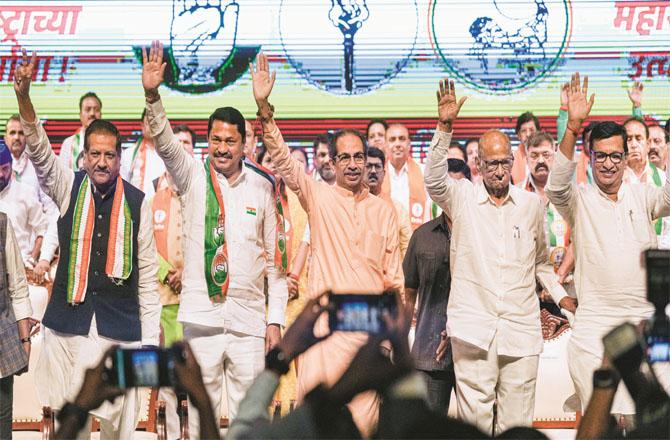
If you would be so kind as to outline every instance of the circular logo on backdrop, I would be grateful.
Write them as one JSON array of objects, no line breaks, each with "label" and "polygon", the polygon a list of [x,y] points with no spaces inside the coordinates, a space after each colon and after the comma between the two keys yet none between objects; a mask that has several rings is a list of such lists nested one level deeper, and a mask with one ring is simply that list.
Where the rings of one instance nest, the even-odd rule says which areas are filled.
[{"label": "circular logo on backdrop", "polygon": [[460,1],[433,0],[429,10],[431,41],[438,57],[455,76],[472,87],[487,93],[508,94],[530,86],[555,69],[569,42],[571,31],[570,14],[571,8],[569,0],[537,0],[522,2],[515,0],[491,0],[478,3],[475,9],[470,4]]},{"label": "circular logo on backdrop", "polygon": [[299,74],[316,87],[334,94],[353,95],[369,92],[395,77],[408,63],[416,42],[418,29],[418,8],[415,0],[374,0],[370,2],[365,0],[339,0],[306,2],[302,0],[282,0],[279,15],[279,27],[281,42],[288,61]]}]

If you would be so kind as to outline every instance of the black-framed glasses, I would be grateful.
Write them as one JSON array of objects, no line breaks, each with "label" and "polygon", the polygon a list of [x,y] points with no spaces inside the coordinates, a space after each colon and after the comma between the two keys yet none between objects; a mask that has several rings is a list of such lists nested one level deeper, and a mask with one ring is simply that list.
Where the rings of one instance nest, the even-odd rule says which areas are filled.
[{"label": "black-framed glasses", "polygon": [[351,161],[353,157],[354,162],[358,164],[364,163],[366,158],[365,154],[362,152],[358,152],[360,153],[355,153],[353,156],[347,153],[342,153],[336,156],[336,160],[341,163],[345,165],[351,162]]},{"label": "black-framed glasses", "polygon": [[618,164],[622,162],[625,157],[625,152],[619,152],[607,153],[600,151],[595,151],[591,150],[591,156],[596,163],[604,163],[608,157],[613,164]]},{"label": "black-framed glasses", "polygon": [[512,157],[508,157],[508,158],[500,160],[489,160],[481,159],[485,169],[488,172],[493,172],[497,170],[500,165],[505,172],[511,170],[514,160]]}]

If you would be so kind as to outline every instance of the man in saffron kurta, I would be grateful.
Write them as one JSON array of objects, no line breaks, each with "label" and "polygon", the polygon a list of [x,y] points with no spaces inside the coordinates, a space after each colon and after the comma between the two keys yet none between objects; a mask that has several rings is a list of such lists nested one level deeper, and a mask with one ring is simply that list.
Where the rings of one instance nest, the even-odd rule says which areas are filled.
[{"label": "man in saffron kurta", "polygon": [[[273,111],[268,100],[274,81],[274,75],[270,76],[266,57],[261,54],[258,58],[257,70],[252,68],[254,94],[258,107],[263,130],[263,141],[271,155],[276,169],[291,190],[295,191],[308,214],[311,231],[312,256],[308,284],[308,296],[312,298],[329,289],[337,293],[358,292],[376,293],[388,288],[400,289],[403,283],[400,258],[397,220],[393,207],[385,201],[370,194],[363,182],[365,163],[365,142],[356,131],[342,131],[335,136],[330,151],[335,163],[337,184],[333,186],[315,181],[305,173],[303,165],[293,158],[272,116]],[[341,376],[357,351],[367,341],[367,334],[338,332],[316,345],[302,355],[298,365],[298,393],[299,399],[320,383],[331,385]],[[350,403],[351,415],[364,436],[370,435],[376,423],[378,412],[378,401],[374,393],[363,393]],[[317,324],[316,334],[324,334],[327,330],[326,320]]]}]

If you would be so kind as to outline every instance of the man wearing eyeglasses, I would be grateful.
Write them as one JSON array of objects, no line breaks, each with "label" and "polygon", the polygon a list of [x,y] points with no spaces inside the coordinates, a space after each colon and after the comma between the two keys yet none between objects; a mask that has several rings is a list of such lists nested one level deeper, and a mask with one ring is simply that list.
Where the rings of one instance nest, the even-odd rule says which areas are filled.
[{"label": "man wearing eyeglasses", "polygon": [[[303,166],[293,158],[273,118],[274,107],[268,102],[276,74],[270,74],[267,58],[264,54],[258,54],[256,66],[251,66],[253,90],[263,131],[263,141],[271,156],[276,169],[290,189],[295,192],[308,215],[311,232],[312,257],[309,276],[308,297],[315,298],[328,289],[336,293],[364,292],[369,293],[381,292],[388,288],[401,290],[403,283],[399,246],[397,217],[392,206],[380,198],[371,195],[365,182],[367,148],[364,137],[355,130],[341,130],[335,134],[329,146],[335,167],[335,186],[316,181],[306,174]],[[300,356],[297,372],[297,392],[300,400],[317,385],[331,386],[340,378],[358,350],[368,339],[367,334],[356,332],[336,332]],[[349,405],[353,419],[364,438],[371,435],[377,422],[379,401],[375,393],[368,392],[357,395]],[[327,321],[321,320],[315,327],[315,335],[322,336],[328,333]]]},{"label": "man wearing eyeglasses", "polygon": [[[626,167],[627,133],[623,126],[610,121],[600,122],[593,127],[590,137],[590,152],[594,183],[581,188],[574,182],[575,170],[574,152],[577,135],[594,102],[593,94],[587,101],[588,78],[581,84],[578,72],[572,78],[568,92],[568,124],[546,190],[548,197],[571,227],[575,246],[575,282],[579,304],[568,349],[568,366],[583,408],[588,404],[592,390],[592,374],[602,363],[602,338],[609,330],[626,321],[637,323],[653,314],[654,307],[646,301],[645,271],[640,266],[641,254],[645,249],[656,247],[656,236],[652,221],[670,214],[670,182],[666,181],[663,187],[625,183],[624,176]],[[614,414],[634,414],[636,406],[623,386],[616,394],[612,410]]]},{"label": "man wearing eyeglasses", "polygon": [[513,159],[509,138],[498,130],[491,130],[483,134],[479,141],[478,167],[483,180],[475,185],[465,180],[455,180],[447,174],[447,154],[452,135],[452,126],[466,98],[456,99],[454,82],[441,81],[438,93],[438,123],[426,165],[425,183],[431,197],[452,221],[452,237],[450,251],[451,289],[447,310],[447,332],[450,338],[456,379],[456,395],[459,418],[490,434],[493,428],[493,404],[497,399],[498,409],[495,432],[499,433],[513,426],[528,426],[532,424],[538,363],[543,344],[536,284],[537,277],[558,305],[569,307],[566,293],[559,283],[548,260],[544,229],[544,211],[537,195],[510,184]]}]

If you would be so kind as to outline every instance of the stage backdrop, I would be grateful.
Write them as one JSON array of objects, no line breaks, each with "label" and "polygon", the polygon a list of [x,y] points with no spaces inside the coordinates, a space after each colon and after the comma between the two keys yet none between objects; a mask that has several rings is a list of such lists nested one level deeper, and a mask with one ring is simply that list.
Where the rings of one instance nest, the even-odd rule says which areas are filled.
[{"label": "stage backdrop", "polygon": [[645,83],[644,113],[667,119],[670,90],[670,1],[504,0],[143,0],[60,0],[26,1],[1,0],[0,15],[0,124],[17,109],[11,84],[20,48],[38,52],[39,65],[31,94],[41,117],[54,121],[78,119],[78,96],[93,90],[103,99],[103,117],[115,120],[137,120],[143,107],[140,73],[140,48],[159,38],[164,43],[168,69],[162,95],[171,118],[185,120],[205,119],[214,108],[225,105],[237,106],[249,118],[255,114],[247,63],[261,50],[268,54],[278,77],[272,99],[278,118],[305,120],[348,118],[363,120],[372,117],[434,119],[436,81],[446,76],[456,79],[459,93],[471,97],[461,114],[466,117],[506,117],[531,109],[538,115],[555,116],[559,102],[559,87],[576,70],[590,76],[591,90],[597,94],[594,115],[627,115],[631,112],[625,89],[636,79]]}]

